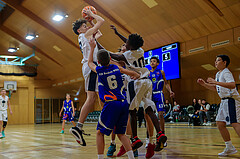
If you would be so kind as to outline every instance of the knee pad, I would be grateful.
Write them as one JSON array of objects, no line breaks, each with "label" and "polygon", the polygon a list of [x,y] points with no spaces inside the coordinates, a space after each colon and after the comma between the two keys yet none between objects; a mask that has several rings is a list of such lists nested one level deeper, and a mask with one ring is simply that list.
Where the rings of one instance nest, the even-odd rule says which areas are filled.
[{"label": "knee pad", "polygon": [[6,128],[7,122],[8,121],[3,121],[3,128]]}]

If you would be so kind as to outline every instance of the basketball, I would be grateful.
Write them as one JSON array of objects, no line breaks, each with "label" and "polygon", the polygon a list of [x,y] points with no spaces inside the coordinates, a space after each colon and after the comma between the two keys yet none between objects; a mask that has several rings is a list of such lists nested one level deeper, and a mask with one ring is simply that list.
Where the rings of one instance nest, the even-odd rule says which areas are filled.
[{"label": "basketball", "polygon": [[87,17],[89,16],[85,13],[83,12],[90,8],[90,9],[94,14],[98,14],[97,13],[96,9],[92,6],[87,6],[83,8],[82,11],[82,17],[85,19],[90,22],[91,21],[95,18],[91,17]]}]

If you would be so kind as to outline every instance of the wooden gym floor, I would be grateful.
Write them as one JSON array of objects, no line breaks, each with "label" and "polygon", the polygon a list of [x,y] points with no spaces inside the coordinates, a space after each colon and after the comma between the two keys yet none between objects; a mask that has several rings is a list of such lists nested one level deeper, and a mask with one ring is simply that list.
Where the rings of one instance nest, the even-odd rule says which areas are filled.
[{"label": "wooden gym floor", "polygon": [[[86,133],[91,133],[91,136],[85,136],[87,147],[82,147],[75,142],[74,138],[70,135],[68,131],[71,126],[70,124],[66,125],[65,130],[65,134],[60,134],[61,128],[61,124],[50,124],[28,125],[8,125],[6,131],[6,138],[0,140],[0,159],[17,158],[23,159],[24,158],[51,158],[58,159],[68,158],[77,159],[81,158],[86,159],[93,159],[97,158],[95,135],[96,123],[89,124],[85,124],[84,129]],[[196,127],[188,126],[185,124],[167,124],[166,129],[168,140],[168,147],[162,151],[155,154],[154,159],[160,158],[164,159],[179,158],[218,158],[217,153],[221,152],[225,147],[221,137],[216,127],[214,126]],[[221,157],[224,158],[234,158],[232,159],[240,158],[240,139],[231,127],[229,128],[231,135],[233,144],[239,152],[231,157]],[[138,130],[140,139],[145,142],[145,128],[139,128]],[[145,149],[143,145],[139,150],[139,159],[145,158]],[[105,137],[106,144],[105,149],[105,158],[110,141],[110,137]],[[117,138],[117,151],[119,150],[120,144],[119,140]],[[126,155],[120,158],[119,159],[127,158]]]}]

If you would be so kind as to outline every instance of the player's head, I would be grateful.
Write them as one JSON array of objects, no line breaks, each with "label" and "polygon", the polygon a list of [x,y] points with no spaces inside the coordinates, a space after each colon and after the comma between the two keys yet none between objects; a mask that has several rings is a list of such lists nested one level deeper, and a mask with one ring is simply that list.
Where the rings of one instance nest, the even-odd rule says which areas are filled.
[{"label": "player's head", "polygon": [[108,66],[110,61],[110,56],[108,51],[104,49],[100,49],[97,54],[97,59],[99,63],[103,66]]},{"label": "player's head", "polygon": [[70,99],[70,94],[68,93],[66,93],[66,99]]},{"label": "player's head", "polygon": [[127,40],[126,45],[126,49],[129,50],[136,50],[143,46],[144,41],[142,37],[140,35],[136,34],[130,34]]},{"label": "player's head", "polygon": [[6,89],[2,88],[1,91],[1,95],[6,95]]},{"label": "player's head", "polygon": [[77,35],[79,35],[81,33],[85,33],[89,28],[87,25],[87,21],[84,19],[79,19],[75,21],[75,23],[74,21],[72,25],[74,33]]},{"label": "player's head", "polygon": [[218,55],[215,62],[215,67],[219,70],[221,70],[227,67],[228,67],[228,66],[230,63],[230,58],[226,55]]},{"label": "player's head", "polygon": [[159,64],[160,62],[158,58],[154,56],[152,57],[151,57],[150,61],[150,65],[152,68],[156,68]]}]

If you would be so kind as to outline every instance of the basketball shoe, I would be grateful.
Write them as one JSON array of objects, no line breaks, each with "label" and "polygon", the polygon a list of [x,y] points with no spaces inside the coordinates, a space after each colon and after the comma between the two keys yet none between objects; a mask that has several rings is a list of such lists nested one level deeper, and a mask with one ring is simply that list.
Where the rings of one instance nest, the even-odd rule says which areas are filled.
[{"label": "basketball shoe", "polygon": [[145,157],[147,158],[151,158],[154,154],[155,144],[148,143],[147,150]]},{"label": "basketball shoe", "polygon": [[143,144],[143,143],[136,135],[134,138],[130,138],[130,139],[132,143],[132,150],[134,151],[141,147]]},{"label": "basketball shoe", "polygon": [[164,148],[164,144],[167,140],[167,138],[161,131],[157,133],[159,134],[156,135],[156,146],[154,151],[160,151]]},{"label": "basketball shoe", "polygon": [[70,132],[75,138],[78,143],[82,146],[86,146],[86,143],[83,137],[83,135],[91,136],[89,135],[91,134],[86,134],[85,135],[84,130],[80,130],[80,128],[78,127],[73,127],[69,130]]},{"label": "basketball shoe", "polygon": [[119,157],[125,154],[126,152],[126,151],[123,145],[120,147],[119,153],[118,151],[117,157]]},{"label": "basketball shoe", "polygon": [[113,156],[113,155],[116,150],[116,144],[113,144],[111,143],[108,149],[107,155],[108,157]]},{"label": "basketball shoe", "polygon": [[217,154],[220,156],[226,156],[231,155],[237,153],[237,151],[234,146],[230,149],[231,148],[225,148],[223,152]]}]

